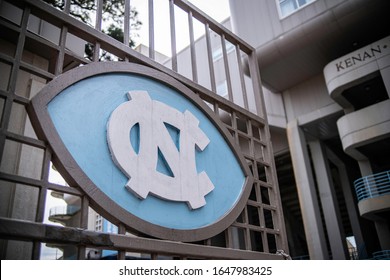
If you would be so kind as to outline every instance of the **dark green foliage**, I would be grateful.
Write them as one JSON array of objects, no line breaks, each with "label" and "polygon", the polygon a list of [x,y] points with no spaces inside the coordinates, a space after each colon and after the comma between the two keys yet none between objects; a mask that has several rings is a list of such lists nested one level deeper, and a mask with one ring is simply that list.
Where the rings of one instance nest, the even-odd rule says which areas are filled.
[{"label": "dark green foliage", "polygon": [[[123,26],[125,6],[124,0],[104,0],[102,10],[102,32],[119,41],[124,43],[124,35]],[[92,20],[95,16],[95,12],[97,9],[97,5],[95,0],[71,0],[70,7],[70,15],[89,25],[92,25]],[[128,43],[130,47],[135,47],[135,42],[131,37],[135,37],[138,35],[133,31],[138,31],[143,22],[138,20],[138,13],[132,6],[130,13],[130,31],[131,29],[130,39]],[[59,9],[64,10],[65,6],[65,0],[42,0],[45,2]],[[88,43],[85,46],[85,57],[92,60],[94,48],[94,44]],[[112,60],[112,57],[106,51],[100,51],[99,60]]]}]

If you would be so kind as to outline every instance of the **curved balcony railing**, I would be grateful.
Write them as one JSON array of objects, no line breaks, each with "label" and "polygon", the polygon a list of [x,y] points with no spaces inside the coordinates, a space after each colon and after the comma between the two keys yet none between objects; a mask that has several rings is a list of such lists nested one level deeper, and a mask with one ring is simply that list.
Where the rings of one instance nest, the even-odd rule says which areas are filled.
[{"label": "curved balcony railing", "polygon": [[70,217],[74,215],[80,210],[80,206],[70,205],[66,206],[59,206],[51,208],[49,214],[49,218],[61,216],[64,217]]},{"label": "curved balcony railing", "polygon": [[379,173],[363,177],[358,179],[354,181],[355,190],[357,195],[358,201],[364,200],[364,199],[376,197],[387,194],[390,194],[390,170]]},{"label": "curved balcony railing", "polygon": [[380,251],[373,253],[373,259],[378,260],[390,260],[390,250],[382,250],[384,251]]}]

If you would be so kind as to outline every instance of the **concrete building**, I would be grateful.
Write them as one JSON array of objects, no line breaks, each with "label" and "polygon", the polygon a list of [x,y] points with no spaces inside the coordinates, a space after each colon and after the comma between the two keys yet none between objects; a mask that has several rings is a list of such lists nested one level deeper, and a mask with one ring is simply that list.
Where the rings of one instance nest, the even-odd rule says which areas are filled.
[{"label": "concrete building", "polygon": [[304,255],[311,259],[349,259],[346,238],[353,236],[360,259],[389,256],[390,241],[390,49],[388,14],[390,3],[386,1],[311,0],[307,1],[289,0],[263,1],[250,0],[243,2],[230,0],[233,31],[256,48],[265,95],[276,161],[291,255],[297,257]]}]

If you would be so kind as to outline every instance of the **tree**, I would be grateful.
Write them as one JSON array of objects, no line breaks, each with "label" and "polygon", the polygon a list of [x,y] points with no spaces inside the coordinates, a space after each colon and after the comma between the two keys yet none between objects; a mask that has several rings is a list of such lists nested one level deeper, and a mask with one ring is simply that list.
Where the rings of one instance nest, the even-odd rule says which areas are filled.
[{"label": "tree", "polygon": [[[125,7],[124,0],[104,0],[102,10],[102,32],[123,43],[124,37],[124,32],[122,28],[123,24]],[[92,25],[92,21],[91,16],[94,16],[97,8],[95,0],[71,0],[70,9],[70,15],[89,25]],[[138,18],[138,11],[133,7],[130,8],[130,31],[131,29],[130,39],[128,43],[130,47],[134,47],[135,45],[133,38],[139,35],[133,31],[138,31],[143,23]],[[63,10],[65,6],[65,0],[42,0],[59,9]],[[85,54],[88,59],[92,60],[94,49],[94,45],[88,42],[85,47]],[[112,60],[112,57],[105,51],[100,51],[99,60]]]}]

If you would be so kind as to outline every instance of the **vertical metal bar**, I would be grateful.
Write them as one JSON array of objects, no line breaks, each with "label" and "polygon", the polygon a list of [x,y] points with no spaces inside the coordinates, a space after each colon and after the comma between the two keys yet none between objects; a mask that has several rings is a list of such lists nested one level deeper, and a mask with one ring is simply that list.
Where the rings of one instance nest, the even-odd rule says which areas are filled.
[{"label": "vertical metal bar", "polygon": [[[96,20],[95,24],[95,28],[96,30],[101,31],[102,21],[103,0],[97,0]],[[94,45],[93,56],[93,61],[95,62],[99,61],[100,57],[100,42],[98,41],[96,41]]]},{"label": "vertical metal bar", "polygon": [[233,229],[234,228],[230,227],[226,229],[225,232],[226,247],[229,248],[234,248],[234,243],[232,231]]},{"label": "vertical metal bar", "polygon": [[251,251],[252,249],[252,244],[250,236],[250,232],[249,228],[245,228],[244,231],[245,234],[244,235],[245,249]]},{"label": "vertical metal bar", "polygon": [[103,4],[103,0],[97,0],[97,5],[96,16],[95,29],[99,31],[101,31],[102,21],[102,16]]},{"label": "vertical metal bar", "polygon": [[[58,55],[56,63],[55,74],[56,76],[62,73],[63,72],[63,68],[65,49],[66,40],[68,29],[68,27],[64,25],[63,25],[61,29],[59,47],[60,45],[60,50]],[[65,0],[64,11],[64,13],[69,15],[70,14],[71,0]]]},{"label": "vertical metal bar", "polygon": [[[80,228],[85,229],[89,228],[88,227],[88,217],[89,205],[89,201],[87,197],[85,196],[84,195],[81,199],[81,208],[80,213],[81,211],[80,224]],[[84,245],[79,245],[78,248],[78,259],[83,260],[85,259],[86,255],[86,246]]]},{"label": "vertical metal bar", "polygon": [[226,47],[225,35],[223,33],[221,36],[221,44],[223,57],[224,63],[225,73],[227,85],[228,95],[229,100],[233,102],[234,102],[231,80],[229,67],[228,58],[227,54]]},{"label": "vertical metal bar", "polygon": [[262,233],[261,231],[263,246],[263,250],[265,253],[269,253],[268,239],[267,232],[263,231]]},{"label": "vertical metal bar", "polygon": [[124,24],[124,39],[123,43],[128,46],[130,41],[130,0],[125,0],[125,7]]},{"label": "vertical metal bar", "polygon": [[249,106],[248,101],[246,88],[244,74],[243,68],[242,64],[241,53],[239,45],[237,45],[235,46],[236,50],[237,60],[239,70],[239,74],[242,91],[243,98],[244,102],[244,108],[248,110],[249,110]]},{"label": "vertical metal bar", "polygon": [[248,210],[247,205],[244,207],[243,214],[243,222],[245,226],[244,231],[244,240],[245,244],[244,245],[246,250],[251,250],[252,246],[251,244],[250,231],[248,228],[249,220],[248,214]]},{"label": "vertical metal bar", "polygon": [[255,146],[254,141],[253,132],[252,123],[251,119],[248,119],[247,122],[247,129],[250,142],[249,151],[250,155],[254,158],[256,158]]},{"label": "vertical metal bar", "polygon": [[64,11],[67,15],[68,14],[70,13],[71,0],[65,0]]},{"label": "vertical metal bar", "polygon": [[[124,25],[124,35],[123,42],[126,46],[130,46],[130,0],[125,0],[125,6]],[[128,56],[126,55],[125,54],[124,61],[128,62],[129,60]]]},{"label": "vertical metal bar", "polygon": [[230,245],[229,240],[229,233],[228,235],[229,228],[228,228],[223,231],[223,232],[225,239],[225,247],[228,248],[229,248]]},{"label": "vertical metal bar", "polygon": [[87,227],[88,229],[88,219],[89,205],[89,201],[86,195],[81,198],[81,211],[80,224],[80,228],[86,229]]},{"label": "vertical metal bar", "polygon": [[233,111],[231,115],[232,121],[232,127],[234,130],[234,138],[237,145],[239,145],[238,129],[237,124],[237,115],[235,111]]},{"label": "vertical metal bar", "polygon": [[[47,188],[42,186],[39,190],[39,194],[38,201],[36,217],[36,222],[38,222],[42,223],[44,219],[44,213],[46,201],[47,193]],[[41,243],[34,240],[33,245],[32,258],[35,259],[40,259],[41,249]]]},{"label": "vertical metal bar", "polygon": [[[272,219],[273,227],[277,229],[278,228],[280,227],[279,222],[280,222],[279,220],[278,213],[276,211],[271,210],[271,215]],[[283,239],[281,235],[279,234],[274,234],[275,238],[276,245],[276,249],[282,248],[284,251],[283,243]]]},{"label": "vertical metal bar", "polygon": [[66,36],[67,38],[68,27],[66,26],[62,26],[61,30],[59,46],[60,48],[57,58],[56,64],[55,73],[56,76],[60,75],[63,71],[64,58],[65,54]]},{"label": "vertical metal bar", "polygon": [[190,39],[190,52],[191,56],[192,74],[192,78],[195,83],[199,82],[198,81],[197,69],[196,58],[196,53],[194,39],[193,19],[192,11],[189,11],[188,14],[189,31]]},{"label": "vertical metal bar", "polygon": [[[268,239],[268,235],[267,231],[262,231],[263,241],[263,248],[264,252],[268,253],[269,251]],[[265,228],[265,221],[264,214],[264,210],[265,209],[261,208],[261,213],[260,218],[263,220],[260,223],[261,227],[264,228]]]},{"label": "vertical metal bar", "polygon": [[207,51],[209,68],[210,81],[211,85],[211,89],[215,94],[216,92],[216,85],[214,67],[214,63],[212,53],[211,41],[209,24],[207,23],[206,22],[205,27],[206,43],[207,47]]},{"label": "vertical metal bar", "polygon": [[95,62],[99,61],[100,57],[100,42],[96,41],[98,42],[95,42],[94,48],[93,52],[94,50],[93,57],[93,61]]},{"label": "vertical metal bar", "polygon": [[254,96],[257,115],[258,115],[263,118],[266,118],[266,116],[263,109],[264,108],[262,100],[261,83],[261,81],[259,71],[259,67],[256,54],[254,50],[249,54],[248,55],[249,72],[252,80]]},{"label": "vertical metal bar", "polygon": [[[43,161],[42,168],[42,173],[41,177],[43,183],[39,191],[35,221],[38,222],[42,223],[44,220],[45,204],[46,206],[47,188],[50,168],[50,162],[52,155],[50,148],[46,148]],[[33,243],[32,255],[32,259],[36,260],[40,259],[41,251],[41,242],[35,241]]]},{"label": "vertical metal bar", "polygon": [[[121,222],[118,226],[118,234],[120,234],[125,235],[126,233],[126,229],[125,227]],[[116,257],[120,260],[125,260],[126,256],[126,251],[118,251],[118,257]]]},{"label": "vertical metal bar", "polygon": [[149,0],[148,2],[149,20],[149,57],[154,60],[155,58],[155,54],[154,35],[154,15],[153,0]]},{"label": "vertical metal bar", "polygon": [[221,119],[220,115],[219,114],[219,104],[216,102],[214,102],[213,106],[214,112],[219,119]]},{"label": "vertical metal bar", "polygon": [[174,8],[175,6],[173,0],[169,0],[170,22],[171,42],[172,70],[176,72],[178,71],[177,55],[176,42],[176,32],[175,19]]},{"label": "vertical metal bar", "polygon": [[243,229],[244,233],[244,244],[245,250],[252,250],[252,244],[250,236],[249,221],[248,203],[247,203],[242,213],[241,212],[241,217],[245,226]]},{"label": "vertical metal bar", "polygon": [[45,205],[46,203],[47,189],[48,182],[50,169],[50,163],[52,155],[50,148],[46,148],[44,156],[44,158],[42,170],[42,178],[43,184],[40,189],[38,201],[36,217],[35,221],[38,222],[43,222],[44,218]]}]

